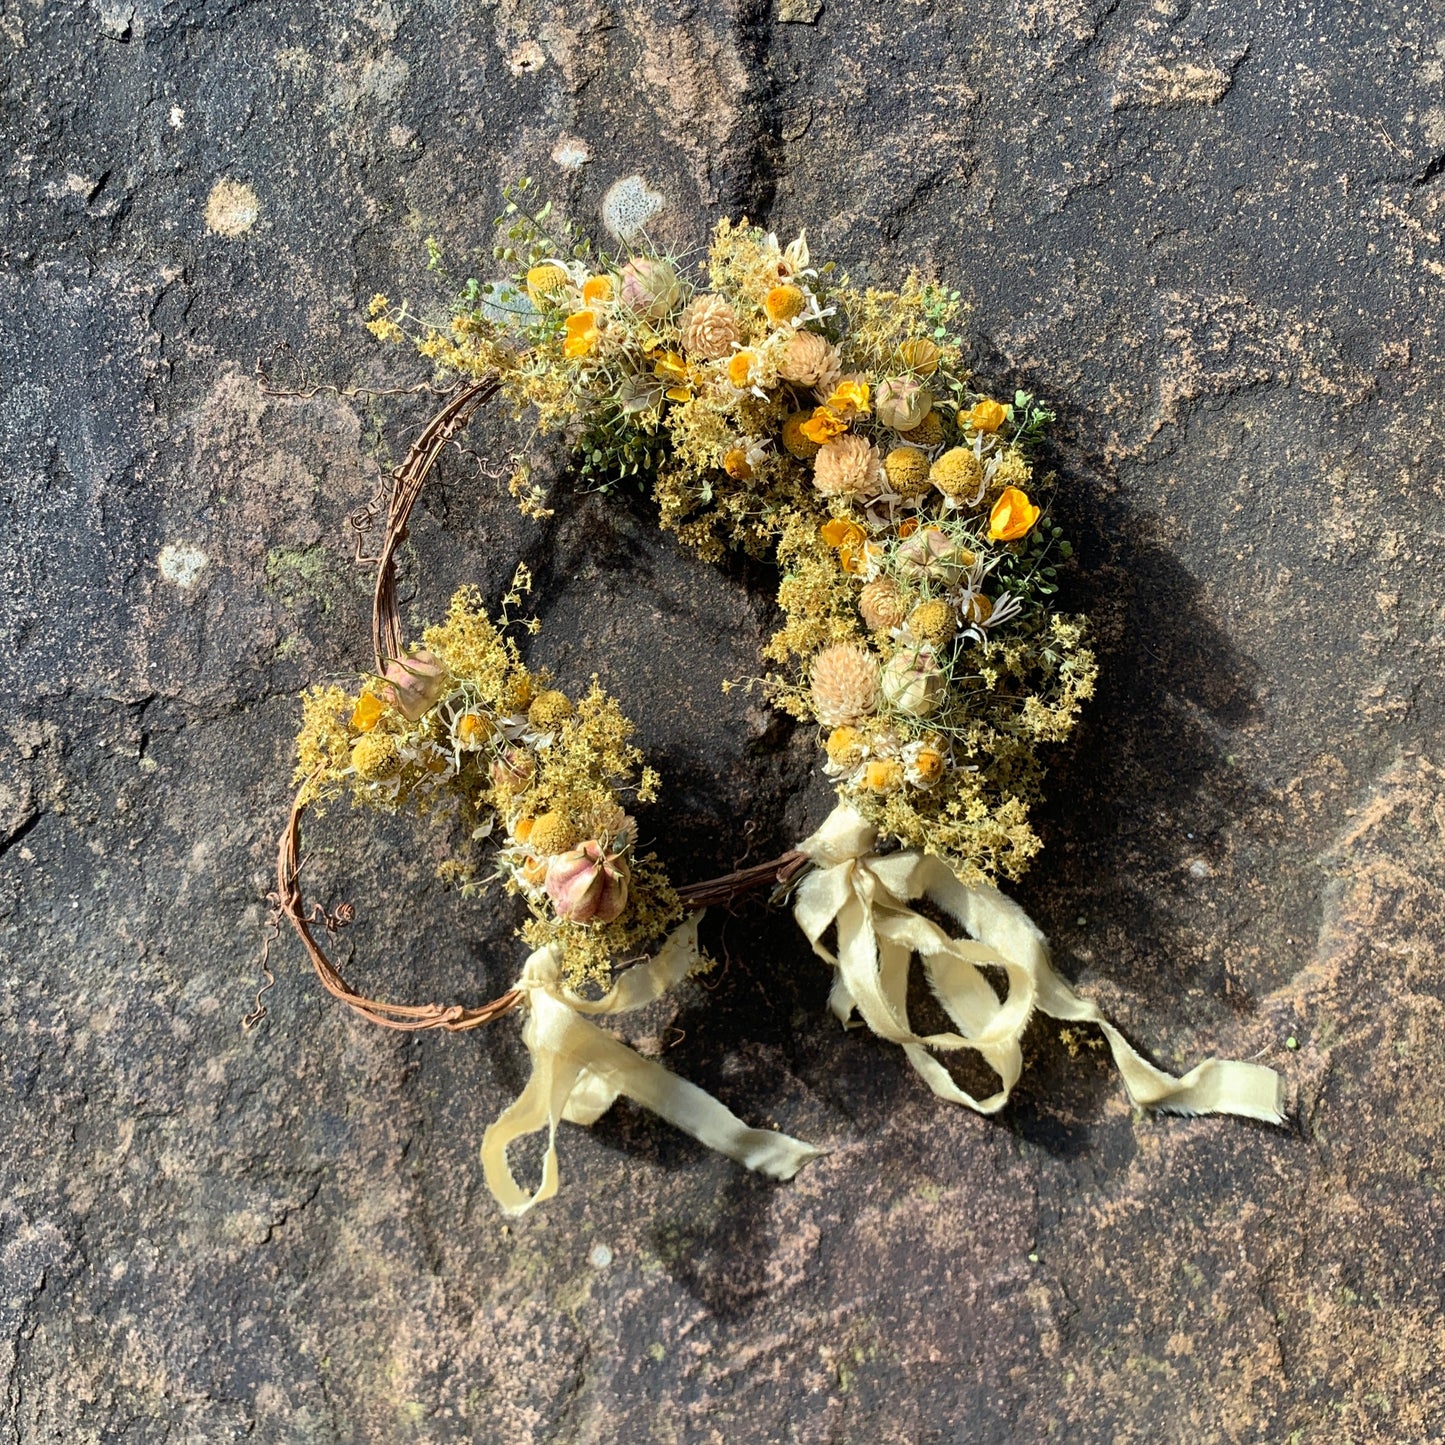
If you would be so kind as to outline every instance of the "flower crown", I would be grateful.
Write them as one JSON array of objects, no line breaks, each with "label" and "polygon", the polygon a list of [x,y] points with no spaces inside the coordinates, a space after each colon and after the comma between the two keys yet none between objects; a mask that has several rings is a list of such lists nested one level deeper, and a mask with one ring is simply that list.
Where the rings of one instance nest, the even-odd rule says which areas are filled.
[{"label": "flower crown", "polygon": [[[535,1071],[525,1093],[488,1131],[482,1154],[488,1182],[505,1209],[519,1213],[557,1188],[554,1141],[535,1193],[521,1191],[505,1162],[510,1139],[568,1118],[588,1123],[624,1091],[748,1166],[786,1178],[818,1151],[784,1135],[753,1129],[589,1020],[648,1002],[702,966],[693,909],[769,882],[788,894],[814,951],[836,969],[831,1008],[900,1044],[935,1094],[989,1113],[1003,1106],[1022,1066],[1018,1041],[1032,1011],[1101,1024],[1135,1101],[1181,1112],[1226,1111],[1279,1121],[1280,1081],[1260,1066],[1210,1061],[1177,1080],[1148,1064],[1052,971],[1042,935],[993,883],[1018,877],[1041,845],[1028,820],[1044,774],[1039,746],[1068,736],[1097,675],[1084,619],[1057,610],[1058,572],[1072,550],[1046,511],[1054,480],[1035,471],[1035,447],[1052,414],[1023,391],[1002,401],[977,388],[964,362],[959,293],[911,274],[896,292],[857,287],[831,263],[816,265],[804,234],[786,245],[754,225],[720,222],[698,276],[644,239],[605,257],[571,226],[522,209],[525,182],[507,201],[494,254],[513,274],[466,285],[448,318],[429,323],[378,295],[367,325],[380,340],[413,343],[453,392],[394,476],[375,597],[375,670],[352,689],[315,688],[305,697],[296,807],[281,846],[280,897],[328,988],[374,1023],[467,1029],[520,1006]],[[799,721],[814,723],[839,806],[821,830],[775,863],[680,890],[639,846],[629,804],[655,798],[660,781],[633,745],[620,706],[597,686],[574,700],[526,662],[512,632],[530,577],[521,568],[495,619],[473,588],[456,593],[446,618],[404,649],[395,595],[395,550],[421,487],[445,444],[496,395],[543,435],[562,433],[587,484],[606,491],[634,485],[657,503],[662,524],[709,562],[736,548],[777,563],[782,624],[763,649],[768,671],[750,684]],[[490,848],[491,876],[529,905],[521,935],[533,951],[514,990],[481,1008],[389,1006],[351,992],[308,931],[299,888],[299,817],[306,806],[342,797],[377,810],[452,811],[470,850],[443,869],[468,892],[484,886],[471,850]],[[916,954],[955,1030],[920,1037],[907,1020],[907,975]],[[1000,1076],[1000,1089],[982,1101],[962,1091],[936,1055],[974,1049]],[[521,458],[509,483],[525,514],[547,515],[546,497]],[[956,936],[910,906],[925,899],[958,925]],[[987,979],[990,967],[1008,976],[1002,1000]]]}]

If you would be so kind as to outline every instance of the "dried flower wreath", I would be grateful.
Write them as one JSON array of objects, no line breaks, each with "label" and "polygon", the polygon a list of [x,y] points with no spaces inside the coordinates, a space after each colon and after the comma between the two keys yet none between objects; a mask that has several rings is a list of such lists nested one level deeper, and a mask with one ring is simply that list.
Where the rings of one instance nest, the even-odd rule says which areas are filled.
[{"label": "dried flower wreath", "polygon": [[[430,325],[378,295],[367,325],[383,341],[412,340],[453,391],[393,476],[372,615],[376,670],[351,689],[316,687],[305,698],[296,802],[280,847],[279,898],[327,989],[367,1019],[393,1028],[466,1030],[521,1007],[534,1073],[522,1096],[486,1131],[482,1158],[489,1188],[511,1214],[555,1193],[558,1121],[592,1122],[623,1092],[747,1166],[786,1179],[818,1151],[743,1121],[587,1019],[641,1006],[701,967],[696,910],[766,884],[787,896],[815,953],[836,969],[829,1007],[898,1044],[935,1094],[989,1114],[1003,1107],[1021,1071],[1020,1039],[1032,1012],[1100,1025],[1134,1102],[1180,1113],[1229,1112],[1280,1123],[1281,1081],[1264,1066],[1210,1059],[1178,1080],[1148,1063],[1052,970],[1043,935],[993,881],[1018,877],[1040,845],[1027,817],[1044,775],[1038,746],[1068,736],[1096,677],[1083,619],[1056,611],[1057,568],[1071,550],[1044,507],[1053,479],[1035,475],[1032,451],[1051,414],[1024,392],[1004,403],[974,388],[956,329],[960,295],[911,274],[897,292],[856,287],[831,264],[815,265],[804,235],[786,245],[748,223],[717,225],[697,287],[680,261],[640,239],[616,256],[600,255],[572,226],[521,208],[525,182],[508,198],[494,254],[515,273],[502,282],[468,282],[449,318]],[[496,395],[572,444],[583,477],[604,491],[633,481],[657,501],[662,523],[708,560],[735,546],[778,563],[783,623],[764,651],[774,670],[755,682],[784,711],[817,725],[838,806],[820,830],[779,860],[688,888],[673,888],[656,857],[639,855],[627,798],[650,801],[658,787],[616,702],[597,687],[573,700],[526,663],[508,631],[530,580],[522,568],[494,620],[473,588],[456,593],[446,618],[405,649],[396,598],[395,556],[413,506],[442,449]],[[530,907],[521,935],[533,950],[515,987],[481,1007],[388,1006],[352,992],[312,936],[299,887],[299,822],[306,807],[340,798],[385,811],[450,809],[471,839],[493,842],[494,875]],[[905,995],[914,954],[956,1031],[918,1035],[910,1025]],[[550,1135],[539,1189],[525,1193],[507,1167],[508,1143],[545,1127]],[[1001,1081],[983,1100],[963,1090],[936,1055],[974,1049]],[[521,459],[510,485],[528,515],[545,515],[544,496]],[[911,906],[922,899],[959,926],[956,936]],[[445,869],[466,890],[482,885],[460,858]],[[1002,997],[986,971],[1003,971]]]}]

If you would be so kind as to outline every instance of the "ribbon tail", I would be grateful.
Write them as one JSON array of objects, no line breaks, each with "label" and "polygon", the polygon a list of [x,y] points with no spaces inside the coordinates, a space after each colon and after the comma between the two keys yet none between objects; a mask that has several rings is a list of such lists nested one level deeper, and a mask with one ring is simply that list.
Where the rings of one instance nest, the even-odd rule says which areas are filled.
[{"label": "ribbon tail", "polygon": [[752,1170],[780,1180],[791,1179],[802,1166],[823,1153],[815,1147],[777,1131],[750,1127],[706,1091],[672,1073],[656,1061],[645,1059],[615,1037],[579,1020],[594,1035],[587,1067],[619,1095],[628,1096],[700,1142]]},{"label": "ribbon tail", "polygon": [[[561,1051],[538,1036],[546,1029],[547,1019],[539,1019],[536,998],[523,1035],[532,1058],[532,1073],[521,1095],[485,1130],[481,1147],[481,1161],[486,1184],[505,1214],[516,1218],[556,1195],[559,1180],[556,1152],[556,1131],[583,1067],[563,1056]],[[535,1193],[528,1194],[516,1181],[506,1157],[509,1144],[545,1128],[549,1134],[540,1183]]]},{"label": "ribbon tail", "polygon": [[[777,1131],[749,1127],[716,1099],[635,1051],[540,988],[529,999],[531,1012],[523,1037],[531,1054],[533,1071],[525,1090],[484,1133],[481,1154],[486,1184],[505,1213],[516,1218],[557,1193],[556,1130],[561,1120],[592,1124],[622,1094],[633,1099],[708,1146],[751,1169],[780,1180],[788,1179],[822,1151]],[[507,1148],[518,1139],[545,1129],[549,1133],[540,1186],[530,1195],[516,1182],[507,1159]]]},{"label": "ribbon tail", "polygon": [[1273,1069],[1247,1062],[1209,1059],[1177,1078],[1143,1059],[1118,1029],[1107,1020],[1094,1002],[1081,998],[1048,966],[1039,978],[1039,1008],[1056,1019],[1097,1024],[1107,1039],[1115,1062],[1132,1101],[1141,1106],[1184,1115],[1227,1113],[1275,1124],[1284,1124],[1282,1080]]}]

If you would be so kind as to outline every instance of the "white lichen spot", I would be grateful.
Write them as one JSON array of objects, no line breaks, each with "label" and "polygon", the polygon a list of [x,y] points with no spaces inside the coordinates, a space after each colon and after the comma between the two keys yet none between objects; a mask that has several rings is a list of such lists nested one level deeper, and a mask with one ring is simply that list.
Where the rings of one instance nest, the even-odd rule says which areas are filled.
[{"label": "white lichen spot", "polygon": [[254,225],[259,215],[259,201],[251,186],[229,179],[222,179],[213,187],[208,197],[205,210],[205,223],[208,229],[215,234],[231,239],[241,236]]},{"label": "white lichen spot", "polygon": [[666,207],[666,199],[661,193],[651,190],[641,175],[631,175],[615,182],[603,197],[600,208],[601,218],[606,229],[622,244],[631,244],[641,238],[648,223]]},{"label": "white lichen spot", "polygon": [[612,1264],[614,1257],[612,1249],[606,1243],[598,1243],[593,1245],[588,1256],[589,1262],[594,1268],[601,1269],[606,1268]]},{"label": "white lichen spot", "polygon": [[158,556],[158,569],[161,577],[183,591],[188,590],[194,586],[210,560],[204,552],[192,544],[185,542],[171,542],[162,547]]},{"label": "white lichen spot", "polygon": [[168,121],[171,127],[178,130],[182,128],[185,116],[185,112],[183,108],[178,105],[172,105],[168,114]]},{"label": "white lichen spot", "polygon": [[541,69],[545,62],[545,56],[539,43],[533,38],[524,41],[509,54],[506,61],[509,71],[515,76],[533,73]]},{"label": "white lichen spot", "polygon": [[562,136],[551,151],[551,160],[563,170],[577,171],[591,160],[592,154],[589,145],[582,139],[570,136]]}]

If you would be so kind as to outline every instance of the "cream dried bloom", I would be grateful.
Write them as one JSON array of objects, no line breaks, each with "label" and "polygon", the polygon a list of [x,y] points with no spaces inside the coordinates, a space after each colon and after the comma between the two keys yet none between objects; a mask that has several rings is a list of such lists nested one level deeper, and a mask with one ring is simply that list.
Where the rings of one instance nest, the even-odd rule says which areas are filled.
[{"label": "cream dried bloom", "polygon": [[828,497],[843,496],[860,498],[880,492],[887,482],[881,456],[871,442],[855,434],[845,434],[829,441],[823,445],[814,461],[814,484],[819,492]]},{"label": "cream dried bloom", "polygon": [[778,366],[779,375],[785,380],[823,392],[830,391],[841,375],[841,364],[835,348],[821,336],[801,329],[791,337]]},{"label": "cream dried bloom", "polygon": [[823,726],[834,728],[855,723],[874,713],[879,705],[880,667],[871,652],[857,645],[837,644],[822,650],[814,660],[811,673],[812,702],[816,718]]},{"label": "cream dried bloom", "polygon": [[859,596],[858,608],[865,624],[873,632],[886,632],[901,625],[908,612],[909,604],[897,583],[890,578],[880,577],[864,587]]},{"label": "cream dried bloom", "polygon": [[741,340],[741,332],[736,315],[730,303],[723,297],[713,294],[705,294],[695,298],[682,312],[678,322],[682,347],[690,357],[706,360],[718,360],[728,357]]}]

